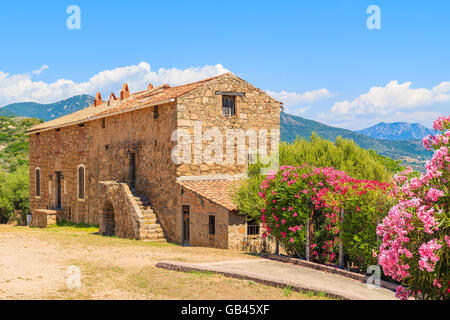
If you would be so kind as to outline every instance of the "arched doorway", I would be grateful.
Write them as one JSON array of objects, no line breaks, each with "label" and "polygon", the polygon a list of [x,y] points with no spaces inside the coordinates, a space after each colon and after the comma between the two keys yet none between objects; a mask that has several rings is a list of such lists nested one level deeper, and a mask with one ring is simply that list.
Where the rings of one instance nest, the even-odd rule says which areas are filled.
[{"label": "arched doorway", "polygon": [[104,205],[102,215],[102,235],[109,236],[114,236],[115,232],[115,217],[114,210],[113,206],[111,202],[107,201]]}]

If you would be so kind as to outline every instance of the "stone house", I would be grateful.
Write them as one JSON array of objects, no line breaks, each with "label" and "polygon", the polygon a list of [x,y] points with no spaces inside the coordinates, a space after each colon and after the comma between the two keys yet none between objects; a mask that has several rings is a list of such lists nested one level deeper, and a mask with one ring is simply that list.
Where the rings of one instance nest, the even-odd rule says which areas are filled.
[{"label": "stone house", "polygon": [[[32,214],[31,226],[41,226],[61,220],[99,225],[102,234],[128,238],[169,241],[189,245],[236,249],[260,250],[268,244],[261,238],[259,225],[247,222],[245,218],[239,215],[231,198],[231,192],[245,175],[248,161],[256,154],[250,143],[250,136],[240,140],[238,135],[225,143],[216,143],[213,152],[206,141],[219,141],[217,134],[229,137],[230,132],[257,132],[258,147],[270,155],[274,149],[269,140],[279,135],[281,103],[270,97],[266,93],[231,73],[227,73],[209,79],[174,87],[167,85],[154,87],[150,84],[146,90],[131,94],[125,83],[118,98],[112,93],[106,102],[97,94],[93,105],[79,111],[33,127],[28,132],[30,144],[30,206]],[[227,161],[219,161],[222,151],[226,156]],[[230,157],[226,146],[236,150]],[[263,131],[276,134],[269,137],[262,135]],[[213,160],[204,156],[209,152]],[[237,150],[244,150],[243,157]]]}]

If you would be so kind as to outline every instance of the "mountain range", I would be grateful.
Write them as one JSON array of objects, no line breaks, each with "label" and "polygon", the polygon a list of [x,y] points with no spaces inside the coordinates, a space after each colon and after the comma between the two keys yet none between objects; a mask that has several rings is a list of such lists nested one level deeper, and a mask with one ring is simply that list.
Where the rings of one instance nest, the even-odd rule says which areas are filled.
[{"label": "mountain range", "polygon": [[[363,148],[372,149],[381,155],[396,159],[400,159],[415,168],[422,168],[425,161],[431,157],[431,152],[427,151],[422,145],[421,137],[434,133],[434,130],[424,127],[419,124],[410,124],[405,122],[387,123],[381,123],[363,130],[353,131],[346,129],[329,126],[319,122],[282,112],[281,115],[281,137],[282,141],[291,142],[298,137],[309,138],[313,132],[328,140],[334,141],[338,135],[348,139],[352,139]],[[79,110],[88,106],[93,103],[94,97],[87,95],[80,95],[51,104],[42,104],[31,102],[19,103],[11,104],[0,109],[0,116],[18,116],[36,118],[48,121]]]},{"label": "mountain range", "polygon": [[94,97],[87,95],[78,95],[73,97],[50,104],[41,104],[33,102],[28,102],[16,103],[0,108],[0,116],[18,116],[42,119],[42,120],[47,121],[58,118],[64,115],[72,113],[88,106],[94,102]]},{"label": "mountain range", "polygon": [[297,136],[305,138],[309,138],[312,132],[316,132],[320,136],[327,140],[334,141],[338,135],[347,139],[351,139],[361,147],[367,149],[372,149],[381,155],[396,159],[402,160],[414,167],[422,167],[425,161],[431,157],[431,153],[423,147],[421,139],[405,140],[397,140],[377,139],[360,133],[345,129],[329,126],[316,121],[306,119],[282,112],[281,117],[281,140],[289,142],[293,141]]},{"label": "mountain range", "polygon": [[381,122],[377,124],[368,128],[357,131],[356,132],[378,139],[393,140],[406,140],[421,139],[428,135],[435,135],[437,131],[428,128],[418,123],[413,123],[401,122],[389,123]]}]

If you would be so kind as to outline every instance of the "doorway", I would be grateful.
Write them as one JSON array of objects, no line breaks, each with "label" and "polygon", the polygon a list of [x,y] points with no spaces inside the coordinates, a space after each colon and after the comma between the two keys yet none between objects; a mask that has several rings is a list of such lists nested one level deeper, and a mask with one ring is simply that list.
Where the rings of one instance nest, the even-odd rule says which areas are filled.
[{"label": "doorway", "polygon": [[184,245],[190,245],[190,209],[189,205],[182,205],[183,232],[182,243]]},{"label": "doorway", "polygon": [[129,155],[129,185],[131,190],[134,190],[136,186],[136,153],[134,152],[130,152]]},{"label": "doorway", "polygon": [[61,172],[55,172],[56,184],[55,189],[56,187],[55,194],[55,208],[57,209],[61,209],[61,188],[62,176]]},{"label": "doorway", "polygon": [[103,208],[102,217],[102,235],[107,236],[114,236],[115,234],[115,217],[113,205],[108,201],[109,202],[106,202]]}]

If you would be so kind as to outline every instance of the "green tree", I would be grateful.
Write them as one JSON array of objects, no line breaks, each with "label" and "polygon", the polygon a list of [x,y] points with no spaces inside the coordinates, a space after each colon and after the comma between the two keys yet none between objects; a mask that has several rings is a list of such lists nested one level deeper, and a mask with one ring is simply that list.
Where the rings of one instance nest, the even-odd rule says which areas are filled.
[{"label": "green tree", "polygon": [[[393,165],[389,158],[378,156],[376,153],[359,147],[353,140],[345,139],[339,136],[334,143],[323,138],[313,133],[309,140],[297,137],[293,143],[281,142],[279,150],[280,166],[286,165],[299,166],[305,163],[317,167],[332,167],[338,170],[346,172],[355,179],[374,180],[385,182],[390,182],[392,175]],[[233,197],[240,214],[245,216],[249,219],[254,219],[258,220],[261,214],[260,210],[264,205],[261,198],[258,195],[260,183],[265,178],[258,174],[262,164],[249,165],[248,178],[235,192]]]},{"label": "green tree", "polygon": [[27,166],[22,166],[17,168],[17,170],[11,173],[0,171],[0,223],[7,223],[16,210],[21,212],[23,217],[29,212],[29,175]]}]

